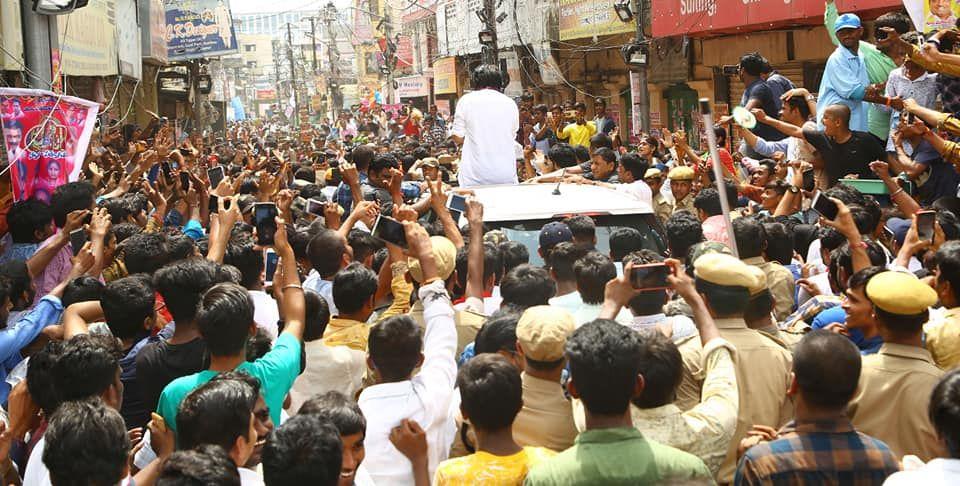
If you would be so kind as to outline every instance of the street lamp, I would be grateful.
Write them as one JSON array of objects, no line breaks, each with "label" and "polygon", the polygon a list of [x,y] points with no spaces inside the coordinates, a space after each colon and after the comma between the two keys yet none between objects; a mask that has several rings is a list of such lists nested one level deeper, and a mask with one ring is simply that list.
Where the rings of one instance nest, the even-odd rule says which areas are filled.
[{"label": "street lamp", "polygon": [[490,29],[484,29],[478,32],[479,42],[483,45],[488,46],[492,45],[495,41],[494,34]]},{"label": "street lamp", "polygon": [[622,22],[629,22],[633,20],[634,16],[630,6],[630,0],[618,0],[613,6],[615,11]]}]

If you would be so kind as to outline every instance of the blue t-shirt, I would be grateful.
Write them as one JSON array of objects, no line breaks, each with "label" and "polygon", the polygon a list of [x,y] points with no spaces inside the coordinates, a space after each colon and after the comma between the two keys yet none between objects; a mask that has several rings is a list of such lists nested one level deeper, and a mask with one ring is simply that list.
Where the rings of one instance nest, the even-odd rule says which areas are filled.
[{"label": "blue t-shirt", "polygon": [[[279,424],[283,402],[300,371],[302,343],[289,333],[281,333],[271,350],[261,358],[253,362],[243,362],[235,370],[245,372],[259,380],[261,384],[261,392],[274,423]],[[176,416],[180,404],[189,393],[212,379],[218,372],[205,370],[194,374],[178,378],[166,386],[161,394],[157,411],[175,433],[177,429]]]},{"label": "blue t-shirt", "polygon": [[[745,88],[740,105],[745,107],[751,99],[757,99],[768,118],[779,119],[779,108],[773,91],[768,83],[762,79],[758,78]],[[768,141],[776,141],[785,138],[785,135],[769,125],[761,123],[757,123],[756,127],[751,130],[754,134]]]}]

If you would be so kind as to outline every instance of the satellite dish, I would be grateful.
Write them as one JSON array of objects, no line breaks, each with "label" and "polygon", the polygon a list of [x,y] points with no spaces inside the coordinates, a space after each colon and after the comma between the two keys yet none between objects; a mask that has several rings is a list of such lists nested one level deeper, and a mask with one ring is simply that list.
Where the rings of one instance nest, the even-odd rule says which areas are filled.
[{"label": "satellite dish", "polygon": [[751,130],[756,127],[757,121],[754,115],[744,107],[738,106],[733,109],[732,115],[737,124],[744,128]]}]

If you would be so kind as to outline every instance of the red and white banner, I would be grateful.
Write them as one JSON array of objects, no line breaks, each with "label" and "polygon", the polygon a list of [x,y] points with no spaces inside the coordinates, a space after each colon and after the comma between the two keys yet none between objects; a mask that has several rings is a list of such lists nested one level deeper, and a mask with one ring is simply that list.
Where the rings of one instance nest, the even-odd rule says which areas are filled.
[{"label": "red and white banner", "polygon": [[98,112],[99,104],[84,99],[58,95],[49,91],[28,89],[0,88],[0,117],[4,139],[6,165],[2,170],[10,170],[14,200],[34,198],[48,203],[55,189],[64,183],[77,180],[79,175]]}]

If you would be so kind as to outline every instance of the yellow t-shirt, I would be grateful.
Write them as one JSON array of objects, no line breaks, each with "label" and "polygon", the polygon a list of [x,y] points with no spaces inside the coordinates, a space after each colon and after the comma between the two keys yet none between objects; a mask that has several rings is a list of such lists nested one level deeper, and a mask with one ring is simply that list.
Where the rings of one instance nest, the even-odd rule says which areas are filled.
[{"label": "yellow t-shirt", "polygon": [[446,460],[438,466],[433,481],[434,486],[448,485],[453,486],[465,485],[487,486],[500,486],[521,485],[530,469],[557,454],[549,449],[537,447],[524,447],[522,451],[509,456],[496,456],[486,452],[480,451],[467,456]]},{"label": "yellow t-shirt", "polygon": [[589,121],[582,125],[575,123],[568,124],[561,132],[561,138],[566,139],[571,146],[580,145],[589,148],[590,144],[590,138],[597,133],[597,132],[594,122]]}]

